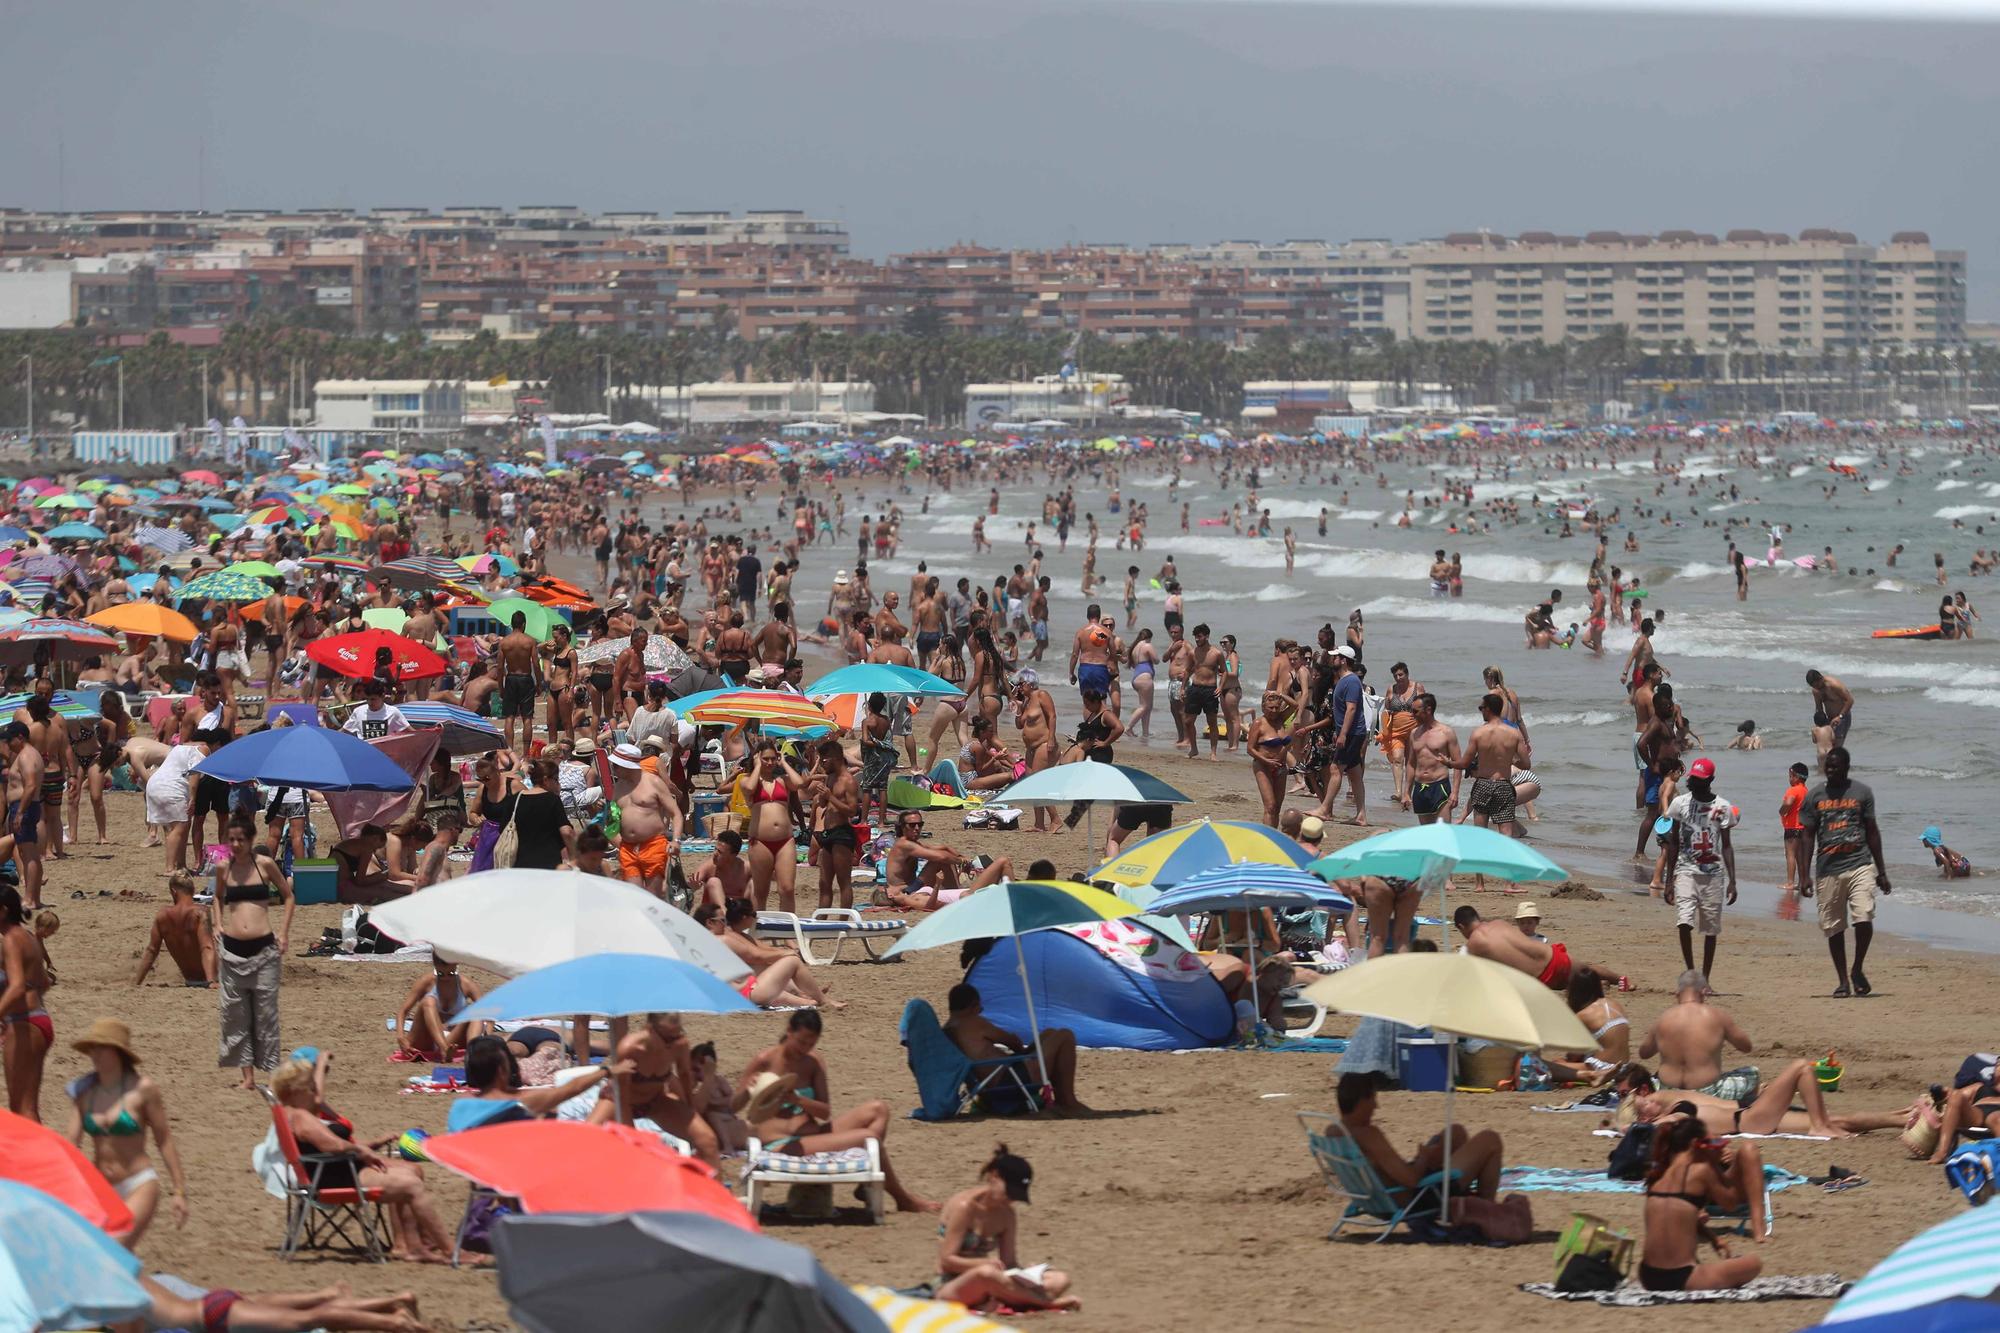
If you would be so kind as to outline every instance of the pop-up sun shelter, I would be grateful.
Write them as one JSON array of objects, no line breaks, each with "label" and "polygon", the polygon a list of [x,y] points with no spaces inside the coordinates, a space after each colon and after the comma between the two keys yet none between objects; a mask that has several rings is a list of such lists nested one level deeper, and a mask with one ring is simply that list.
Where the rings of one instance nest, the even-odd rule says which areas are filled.
[{"label": "pop-up sun shelter", "polygon": [[[1019,938],[1032,992],[1034,1017],[1042,1028],[1069,1028],[1081,1047],[1176,1050],[1222,1045],[1234,1036],[1234,1014],[1222,990],[1196,955],[1133,920],[1120,919],[1032,932]],[[997,948],[974,964],[965,978],[979,989],[985,1015],[1000,1027],[1025,1036],[1030,1029],[1013,947]]]}]

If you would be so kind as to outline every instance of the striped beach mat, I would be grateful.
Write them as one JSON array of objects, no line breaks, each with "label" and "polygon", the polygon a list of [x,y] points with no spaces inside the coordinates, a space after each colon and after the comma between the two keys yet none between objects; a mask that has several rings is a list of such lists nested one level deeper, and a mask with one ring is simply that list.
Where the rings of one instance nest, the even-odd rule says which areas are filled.
[{"label": "striped beach mat", "polygon": [[957,1303],[906,1297],[884,1287],[857,1285],[851,1289],[878,1314],[892,1333],[1009,1333],[1013,1326],[1000,1324]]}]

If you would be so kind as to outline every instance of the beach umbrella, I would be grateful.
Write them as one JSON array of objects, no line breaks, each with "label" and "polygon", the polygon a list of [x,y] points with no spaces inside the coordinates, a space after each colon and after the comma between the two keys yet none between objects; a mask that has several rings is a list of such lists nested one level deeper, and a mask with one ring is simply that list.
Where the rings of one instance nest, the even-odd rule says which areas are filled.
[{"label": "beach umbrella", "polygon": [[285,573],[272,563],[260,560],[241,560],[226,566],[222,569],[222,573],[240,575],[261,580],[270,579],[282,579]]},{"label": "beach umbrella", "polygon": [[361,618],[366,626],[401,635],[410,618],[408,613],[397,607],[369,607],[361,610]]},{"label": "beach umbrella", "polygon": [[856,1285],[849,1288],[859,1297],[896,1333],[1009,1333],[1013,1326],[1000,1324],[957,1303],[911,1297],[880,1286]]},{"label": "beach umbrella", "polygon": [[18,526],[7,524],[0,526],[0,544],[14,544],[27,541],[31,535],[28,531]]},{"label": "beach umbrella", "polygon": [[87,1224],[113,1235],[131,1230],[135,1218],[120,1195],[92,1163],[64,1135],[12,1111],[0,1110],[0,1179],[33,1189],[75,1212]]},{"label": "beach umbrella", "polygon": [[136,531],[136,539],[140,545],[149,546],[169,554],[189,549],[196,545],[193,538],[177,529],[153,525],[142,525]]},{"label": "beach umbrella", "polygon": [[262,580],[243,575],[219,570],[198,576],[183,586],[179,592],[179,600],[206,599],[234,602],[262,601],[274,590]]},{"label": "beach umbrella", "polygon": [[222,478],[215,472],[203,469],[186,472],[182,474],[182,481],[188,484],[197,485],[203,485],[220,488],[224,484]]},{"label": "beach umbrella", "polygon": [[[641,659],[648,672],[675,674],[687,670],[693,662],[681,648],[663,635],[655,633],[649,636]],[[629,646],[629,635],[598,640],[578,650],[579,663],[587,665],[613,660]]]},{"label": "beach umbrella", "polygon": [[413,727],[441,727],[440,750],[452,756],[481,753],[501,748],[505,743],[503,734],[492,720],[456,705],[413,700],[400,705],[400,710]]},{"label": "beach umbrella", "polygon": [[1910,1307],[1862,1319],[1841,1321],[1841,1333],[2000,1333],[2000,1300],[1990,1295],[1985,1297],[1958,1297]]},{"label": "beach umbrella", "polygon": [[1435,886],[1439,896],[1438,917],[1446,918],[1446,893],[1451,873],[1487,875],[1510,882],[1562,882],[1568,877],[1563,868],[1524,842],[1476,825],[1438,823],[1398,829],[1356,842],[1311,863],[1308,870],[1326,880],[1372,875],[1418,882],[1426,891]]},{"label": "beach umbrella", "polygon": [[60,493],[45,497],[37,502],[36,507],[43,509],[61,509],[65,510],[88,509],[93,508],[93,502],[83,497],[66,493]]},{"label": "beach umbrella", "polygon": [[1149,884],[1165,889],[1204,870],[1248,861],[1304,867],[1312,858],[1307,850],[1275,828],[1249,821],[1213,821],[1206,819],[1167,830],[1122,848],[1118,856],[1091,871],[1088,878],[1132,885]]},{"label": "beach umbrella", "polygon": [[329,488],[327,494],[365,498],[371,493],[369,488],[353,483],[344,483]]},{"label": "beach umbrella", "polygon": [[222,746],[195,765],[195,769],[229,783],[256,781],[271,785],[323,791],[369,791],[396,792],[412,790],[417,784],[377,747],[341,731],[314,726],[277,727],[247,736]]},{"label": "beach umbrella", "polygon": [[[1455,1037],[1471,1037],[1526,1050],[1590,1050],[1596,1039],[1561,999],[1537,980],[1511,967],[1467,954],[1407,952],[1381,955],[1310,984],[1302,996],[1331,1010],[1426,1028]],[[1447,1046],[1443,1172],[1449,1177],[1453,1096],[1456,1080],[1457,1042]]]},{"label": "beach umbrella", "polygon": [[700,1160],[681,1155],[654,1134],[621,1123],[591,1124],[561,1120],[516,1120],[426,1139],[425,1156],[501,1196],[517,1200],[525,1214],[618,1214],[661,1209],[697,1214],[752,1234],[758,1229],[744,1206]]},{"label": "beach umbrella", "polygon": [[741,983],[751,972],[723,943],[684,912],[629,882],[577,872],[504,868],[460,877],[375,908],[372,918],[383,932],[405,942],[428,942],[437,956],[511,977],[582,956],[605,953],[642,953],[690,961],[727,982]]},{"label": "beach umbrella", "polygon": [[[1263,863],[1247,862],[1206,870],[1183,881],[1145,904],[1148,914],[1177,916],[1198,913],[1305,908],[1344,914],[1355,910],[1352,900],[1300,868]],[[1258,996],[1255,927],[1247,929],[1253,1012],[1262,1014]]]},{"label": "beach umbrella", "polygon": [[838,669],[806,685],[804,695],[815,700],[844,695],[867,695],[879,692],[894,696],[948,698],[962,697],[965,692],[963,688],[932,673],[914,668],[894,665],[861,663]]},{"label": "beach umbrella", "polygon": [[439,556],[409,556],[368,570],[370,580],[399,587],[424,587],[447,581],[461,579],[466,572],[455,561]]},{"label": "beach umbrella", "polygon": [[140,1318],[151,1306],[151,1297],[138,1281],[139,1261],[80,1213],[42,1191],[10,1179],[0,1179],[0,1328],[23,1331],[98,1326]]},{"label": "beach umbrella", "polygon": [[525,632],[539,642],[545,642],[552,636],[554,625],[564,622],[559,614],[543,604],[521,597],[511,596],[497,599],[488,606],[487,611],[501,625],[511,630],[512,618],[517,612],[525,617]]},{"label": "beach umbrella", "polygon": [[330,530],[337,539],[348,541],[359,541],[368,535],[369,529],[345,518],[327,518],[321,522],[313,524],[304,530],[306,536],[316,537],[324,527]]},{"label": "beach umbrella", "polygon": [[19,563],[18,574],[33,578],[59,580],[82,572],[82,565],[68,556],[46,552],[28,556]]},{"label": "beach umbrella", "polygon": [[125,602],[85,617],[87,623],[109,630],[128,634],[161,637],[178,642],[190,642],[199,635],[199,630],[189,618],[175,610],[150,602]]},{"label": "beach umbrella", "polygon": [[[1029,775],[988,799],[995,804],[1028,806],[1068,806],[1082,801],[1089,808],[1100,802],[1177,804],[1193,800],[1166,782],[1136,768],[1085,760],[1051,767]],[[1094,845],[1094,807],[1087,812],[1086,846]]]},{"label": "beach umbrella", "polygon": [[253,524],[269,526],[279,526],[289,521],[303,525],[311,520],[312,516],[305,510],[296,505],[286,504],[268,506],[251,511],[248,516],[248,521]]},{"label": "beach umbrella", "polygon": [[366,562],[349,557],[326,555],[315,555],[306,558],[305,563],[317,565],[346,574],[366,574],[370,567]]},{"label": "beach umbrella", "polygon": [[[737,1223],[688,1212],[652,1211],[615,1215],[555,1215],[506,1218],[494,1231],[500,1290],[514,1321],[532,1333],[653,1333],[669,1327],[677,1333],[886,1333],[890,1326],[818,1262],[810,1250],[743,1230]],[[897,1326],[918,1333],[926,1326]]]},{"label": "beach umbrella", "polygon": [[726,690],[689,708],[684,707],[679,710],[683,719],[701,725],[735,725],[753,721],[803,729],[833,726],[833,721],[820,706],[801,696],[775,690]]},{"label": "beach umbrella", "polygon": [[86,522],[70,521],[52,527],[42,534],[47,541],[95,541],[102,540],[106,535],[104,530]]},{"label": "beach umbrella", "polygon": [[504,983],[452,1017],[451,1022],[510,1021],[569,1014],[616,1016],[654,1012],[727,1013],[763,1011],[734,988],[702,968],[682,960],[657,955],[608,952],[583,956],[541,968]]},{"label": "beach umbrella", "polygon": [[461,557],[455,562],[467,571],[482,575],[490,571],[496,571],[504,577],[513,577],[519,574],[519,565],[510,557],[495,552]]},{"label": "beach umbrella", "polygon": [[393,678],[400,680],[426,679],[444,675],[447,669],[446,660],[432,649],[402,635],[383,629],[370,628],[319,639],[307,645],[307,655],[313,661],[345,677],[359,679],[374,675],[379,654],[386,648],[390,654],[390,667]]},{"label": "beach umbrella", "polygon": [[[1893,1251],[1844,1294],[1822,1321],[1824,1325],[1846,1324],[1902,1312],[1920,1316],[1922,1307],[1956,1296],[1985,1296],[2000,1288],[2000,1210],[1989,1206],[1965,1211],[1920,1233]],[[1898,1322],[1894,1327],[1917,1327]]]},{"label": "beach umbrella", "polygon": [[1033,998],[1020,936],[1031,931],[1141,915],[1139,908],[1109,893],[1080,883],[1048,881],[1004,881],[958,899],[932,913],[885,952],[885,957],[976,939],[1014,938],[1018,973],[1021,979],[1038,1062],[1046,1082],[1048,1065],[1042,1058],[1039,1025],[1035,1022]]},{"label": "beach umbrella", "polygon": [[[91,720],[101,716],[99,710],[82,703],[65,692],[58,691],[50,696],[52,707],[58,715],[70,720]],[[0,718],[10,718],[16,712],[24,708],[32,697],[31,693],[23,692],[0,697]]]},{"label": "beach umbrella", "polygon": [[78,661],[119,651],[119,643],[115,636],[98,626],[79,621],[56,618],[35,618],[0,630],[0,664],[24,665],[44,656],[53,661]]}]

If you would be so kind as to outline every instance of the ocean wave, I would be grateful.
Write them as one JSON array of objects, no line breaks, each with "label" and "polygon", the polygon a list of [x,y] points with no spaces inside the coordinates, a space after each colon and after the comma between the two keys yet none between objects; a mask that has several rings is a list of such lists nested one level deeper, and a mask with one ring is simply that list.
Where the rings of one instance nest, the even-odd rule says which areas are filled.
[{"label": "ocean wave", "polygon": [[1974,666],[1948,660],[1924,661],[1905,654],[1858,657],[1797,644],[1797,636],[1764,626],[1715,616],[1674,622],[1655,639],[1660,654],[1671,662],[1673,656],[1779,663],[1821,670],[1837,676],[1871,680],[1887,679],[1897,684],[1949,686],[1978,697],[1960,701],[2000,707],[2000,669]]},{"label": "ocean wave", "polygon": [[1436,620],[1519,625],[1523,615],[1504,608],[1457,600],[1423,600],[1391,596],[1379,598],[1363,603],[1361,608],[1367,615],[1393,619]]},{"label": "ocean wave", "polygon": [[1815,470],[1812,464],[1800,464],[1789,468],[1787,475],[1793,478],[1801,477]]},{"label": "ocean wave", "polygon": [[1996,514],[1992,505],[1960,505],[1944,507],[1934,511],[1934,517],[1948,520],[1978,517]]},{"label": "ocean wave", "polygon": [[2000,498],[2000,483],[1990,483],[1982,483],[1979,488],[1981,494],[1990,498]]},{"label": "ocean wave", "polygon": [[2000,708],[2000,690],[1989,689],[1932,687],[1924,690],[1925,699],[1940,703],[1966,705],[1991,708]]},{"label": "ocean wave", "polygon": [[1940,491],[1946,491],[1965,488],[1973,483],[1960,480],[1945,480],[1937,483],[1933,489]]},{"label": "ocean wave", "polygon": [[1604,710],[1591,710],[1580,712],[1555,712],[1534,714],[1531,725],[1538,726],[1570,726],[1589,727],[1606,725],[1621,720],[1622,714]]},{"label": "ocean wave", "polygon": [[1731,573],[1729,566],[1712,564],[1704,562],[1691,562],[1674,571],[1672,577],[1680,579],[1694,579],[1711,578]]},{"label": "ocean wave", "polygon": [[1887,488],[1892,484],[1893,478],[1876,478],[1867,482],[1866,490],[1870,492],[1877,492]]},{"label": "ocean wave", "polygon": [[1914,585],[1892,578],[1886,578],[1878,581],[1872,585],[1872,589],[1878,591],[1901,593],[1912,591]]},{"label": "ocean wave", "polygon": [[1274,583],[1265,585],[1249,596],[1249,600],[1260,602],[1280,602],[1300,599],[1308,596],[1308,590],[1292,585]]},{"label": "ocean wave", "polygon": [[1942,770],[1918,766],[1900,766],[1890,769],[1893,775],[1906,778],[1954,781],[1962,780],[1969,775],[1958,771]]}]

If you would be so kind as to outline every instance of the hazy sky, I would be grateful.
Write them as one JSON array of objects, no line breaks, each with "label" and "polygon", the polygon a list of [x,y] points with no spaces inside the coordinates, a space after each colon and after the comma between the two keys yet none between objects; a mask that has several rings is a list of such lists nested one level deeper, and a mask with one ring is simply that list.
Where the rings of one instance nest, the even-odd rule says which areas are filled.
[{"label": "hazy sky", "polygon": [[1696,0],[1585,11],[1569,0],[1534,8],[1197,0],[1049,4],[1028,0],[728,0],[724,3],[388,0],[252,4],[0,0],[0,75],[10,122],[0,137],[0,204],[72,207],[571,203],[592,208],[801,208],[848,222],[857,252],[871,255],[974,239],[990,244],[1429,235],[1464,229],[1846,228],[1872,240],[1909,228],[1970,251],[1974,315],[2000,316],[1999,170],[1999,1],[1902,0],[1892,17],[1853,19],[1858,0]]}]

